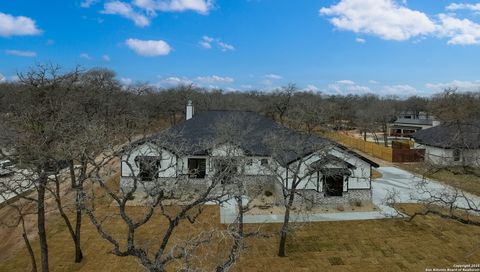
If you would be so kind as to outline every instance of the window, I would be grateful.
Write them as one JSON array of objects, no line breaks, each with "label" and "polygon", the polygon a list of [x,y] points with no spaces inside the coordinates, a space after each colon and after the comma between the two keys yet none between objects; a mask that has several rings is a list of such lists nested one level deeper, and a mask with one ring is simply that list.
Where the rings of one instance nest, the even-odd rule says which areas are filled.
[{"label": "window", "polygon": [[189,178],[204,179],[206,175],[206,159],[204,158],[189,158],[188,161],[188,172]]},{"label": "window", "polygon": [[453,149],[453,157],[454,161],[460,161],[461,157],[461,151],[459,149],[455,149],[454,151]]},{"label": "window", "polygon": [[232,159],[216,159],[214,165],[215,173],[213,177],[216,182],[220,181],[222,185],[223,184],[227,184],[230,183],[233,178],[238,172],[237,161]]},{"label": "window", "polygon": [[138,177],[143,181],[151,181],[158,177],[158,173],[160,168],[160,158],[155,156],[139,156],[135,157],[135,162],[138,168],[139,168],[139,172]]},{"label": "window", "polygon": [[341,175],[334,175],[330,176],[325,176],[324,179],[324,192],[325,196],[342,196],[343,194],[343,189],[344,177]]},{"label": "window", "polygon": [[269,164],[268,159],[261,159],[261,165],[263,166],[267,166]]}]

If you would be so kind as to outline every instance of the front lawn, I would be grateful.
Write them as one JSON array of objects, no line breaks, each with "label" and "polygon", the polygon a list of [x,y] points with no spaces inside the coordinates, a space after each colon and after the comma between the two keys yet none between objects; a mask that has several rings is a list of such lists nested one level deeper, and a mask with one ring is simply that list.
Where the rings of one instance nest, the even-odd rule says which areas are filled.
[{"label": "front lawn", "polygon": [[[480,227],[464,225],[451,220],[441,219],[436,215],[416,217],[413,222],[407,222],[401,219],[393,219],[310,223],[300,228],[287,241],[287,258],[280,258],[276,256],[278,237],[274,236],[267,238],[253,238],[246,241],[247,248],[233,271],[423,271],[427,268],[446,268],[458,263],[480,263],[479,241]],[[108,253],[111,248],[109,244],[100,238],[86,218],[82,235],[85,260],[80,264],[74,264],[70,238],[61,220],[53,221],[49,224],[49,239],[51,271],[144,271],[135,259],[130,257],[123,258],[114,256]],[[178,229],[178,237],[218,224],[219,220],[219,210],[217,206],[209,206],[206,210],[199,222],[192,226],[185,226]],[[29,259],[23,246],[6,259],[0,259],[0,271],[29,271]],[[145,239],[145,243],[155,243],[154,233],[162,229],[161,220],[155,220],[139,234]],[[265,232],[272,232],[279,229],[279,224],[269,224],[262,227]],[[209,249],[211,254],[221,253],[222,246],[214,246]],[[413,210],[416,205],[403,205],[408,209]],[[259,225],[247,225],[248,229],[257,228]],[[34,241],[35,250],[38,246],[38,242]],[[121,234],[121,228],[118,228],[117,234]]]}]

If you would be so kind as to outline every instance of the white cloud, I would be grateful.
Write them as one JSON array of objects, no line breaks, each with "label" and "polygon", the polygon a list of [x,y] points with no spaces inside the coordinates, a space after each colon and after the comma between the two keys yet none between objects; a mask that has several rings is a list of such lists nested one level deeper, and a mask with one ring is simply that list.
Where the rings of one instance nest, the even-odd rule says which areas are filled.
[{"label": "white cloud", "polygon": [[[417,38],[416,41],[427,36],[439,37],[448,39],[448,44],[457,45],[467,45],[480,44],[480,24],[468,19],[457,18],[455,14],[438,14],[431,19],[423,12],[410,9],[406,7],[406,0],[401,5],[395,0],[341,0],[338,4],[326,7],[320,9],[320,14],[326,16],[330,16],[330,22],[339,29],[352,31],[356,33],[362,33],[377,36],[383,39],[388,40],[404,41],[413,38]],[[448,10],[468,10],[480,12],[480,3],[474,4],[452,3],[445,8]],[[357,38],[356,42],[363,43],[366,41],[362,38]]]},{"label": "white cloud", "polygon": [[201,14],[207,14],[213,6],[213,0],[134,0],[133,2],[136,6],[144,9],[152,13],[156,11],[173,12],[193,11],[197,12]]},{"label": "white cloud", "polygon": [[131,39],[127,39],[126,42],[127,46],[134,51],[139,55],[148,57],[163,56],[168,55],[172,49],[165,41],[161,40],[147,40]]},{"label": "white cloud", "polygon": [[179,85],[187,85],[194,84],[192,83],[194,82],[189,79],[184,77],[180,77],[172,76],[171,77],[163,78],[159,83],[160,86],[165,87],[173,87]]},{"label": "white cloud", "polygon": [[203,36],[201,40],[199,41],[199,45],[205,49],[212,49],[214,44],[222,51],[224,52],[228,51],[232,51],[236,48],[232,45],[224,42],[219,39],[214,38],[207,36]]},{"label": "white cloud", "polygon": [[447,43],[455,45],[465,45],[480,44],[480,25],[468,19],[459,19],[449,15],[444,14],[440,14],[439,16],[441,23],[441,27],[438,35],[448,37],[449,39]]},{"label": "white cloud", "polygon": [[88,8],[99,1],[100,0],[84,0],[84,1],[80,3],[80,7],[84,8]]},{"label": "white cloud", "polygon": [[110,62],[111,60],[110,56],[105,54],[105,55],[102,56],[102,60],[106,62]]},{"label": "white cloud", "polygon": [[[404,97],[414,95],[419,95],[420,93],[417,89],[409,85],[405,84],[376,86],[373,89],[367,86],[361,85],[351,80],[339,80],[334,83],[327,85],[327,89],[324,91],[325,93],[341,95],[352,94],[361,95],[365,94],[374,93],[378,95],[394,95]],[[374,80],[372,84],[379,84]]]},{"label": "white cloud", "polygon": [[303,90],[309,92],[318,92],[320,89],[316,86],[312,84],[310,84],[306,86]]},{"label": "white cloud", "polygon": [[123,77],[119,79],[120,83],[124,85],[130,85],[134,82],[133,81],[131,78],[127,78]]},{"label": "white cloud", "polygon": [[468,91],[475,92],[480,91],[480,80],[471,81],[467,81],[453,80],[453,81],[446,83],[428,83],[424,86],[428,89],[438,92],[440,92],[448,88],[456,88],[460,91]]},{"label": "white cloud", "polygon": [[265,78],[273,80],[279,80],[283,78],[282,76],[275,74],[268,74],[264,75]]},{"label": "white cloud", "polygon": [[5,53],[9,55],[24,57],[36,57],[37,55],[37,53],[32,51],[28,51],[14,50],[5,50]]},{"label": "white cloud", "polygon": [[369,80],[369,83],[372,84],[379,84],[379,82],[374,80]]},{"label": "white cloud", "polygon": [[210,75],[212,76],[199,76],[193,79],[187,78],[189,77],[177,76],[161,77],[161,78],[157,85],[163,87],[172,87],[180,85],[189,85],[194,84],[194,85],[210,89],[218,89],[220,88],[225,89],[231,86],[227,85],[234,82],[234,78],[226,76]]},{"label": "white cloud", "polygon": [[433,33],[436,29],[435,23],[424,13],[400,5],[393,0],[341,0],[338,4],[326,7],[320,9],[320,15],[331,16],[330,22],[339,29],[352,31],[356,33],[364,33],[374,35],[386,40],[395,40],[400,41],[407,40],[413,37],[425,35]]},{"label": "white cloud", "polygon": [[379,91],[383,95],[395,95],[407,97],[406,96],[418,95],[419,91],[415,88],[409,85],[404,84],[406,85],[386,85]]},{"label": "white cloud", "polygon": [[214,39],[208,36],[203,36],[200,42],[199,41],[200,46],[206,49],[211,49],[212,47],[212,43],[214,40]]},{"label": "white cloud", "polygon": [[22,16],[14,16],[0,12],[0,36],[7,37],[13,36],[36,35],[40,35],[41,31],[36,25],[35,21],[30,18]]},{"label": "white cloud", "polygon": [[80,55],[80,59],[81,58],[88,60],[92,60],[93,59],[89,54],[85,53],[81,53]]},{"label": "white cloud", "polygon": [[340,81],[336,81],[336,84],[353,85],[356,83],[354,81],[350,80],[338,80]]},{"label": "white cloud", "polygon": [[106,14],[119,15],[124,17],[133,21],[136,26],[143,27],[148,26],[150,23],[150,19],[146,16],[138,12],[136,12],[130,4],[119,1],[110,1],[112,2],[105,3],[103,12],[102,13]]},{"label": "white cloud", "polygon": [[210,76],[196,77],[199,82],[211,84],[213,83],[222,84],[226,84],[234,82],[234,79],[230,77],[223,77],[215,75]]},{"label": "white cloud", "polygon": [[7,81],[6,80],[5,76],[2,76],[4,75],[0,73],[0,83],[3,82]]},{"label": "white cloud", "polygon": [[357,84],[353,81],[349,80],[339,80],[334,83],[327,86],[327,89],[326,93],[330,93],[342,95],[347,94],[363,94],[370,93],[371,89],[370,88],[366,86],[362,86]]},{"label": "white cloud", "polygon": [[480,11],[480,3],[475,4],[457,3],[452,3],[445,8],[448,10],[469,10],[477,12]]},{"label": "white cloud", "polygon": [[223,52],[230,51],[236,50],[235,49],[235,47],[233,45],[229,44],[219,41],[218,44]]}]

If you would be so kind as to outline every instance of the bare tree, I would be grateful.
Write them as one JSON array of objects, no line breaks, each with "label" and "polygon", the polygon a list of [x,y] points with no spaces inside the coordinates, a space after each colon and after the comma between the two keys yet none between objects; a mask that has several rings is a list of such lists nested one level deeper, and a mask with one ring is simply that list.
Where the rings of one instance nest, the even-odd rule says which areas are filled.
[{"label": "bare tree", "polygon": [[289,85],[280,89],[274,91],[271,96],[269,100],[269,104],[267,108],[267,113],[271,113],[273,119],[277,117],[282,125],[285,121],[284,118],[291,105],[291,100],[295,93],[299,89],[293,84],[289,84]]},{"label": "bare tree", "polygon": [[59,110],[64,93],[58,88],[66,88],[76,80],[78,71],[61,75],[59,66],[51,65],[40,65],[25,73],[19,74],[19,78],[23,87],[18,93],[7,120],[10,126],[15,128],[19,136],[10,140],[8,148],[14,150],[14,154],[3,154],[13,161],[19,162],[29,169],[35,179],[33,183],[37,196],[37,223],[40,245],[42,271],[48,271],[48,249],[45,223],[46,205],[45,200],[48,183],[48,175],[58,167],[58,150],[57,139],[62,132],[57,128],[61,121]]},{"label": "bare tree", "polygon": [[282,257],[286,257],[286,242],[287,236],[291,228],[291,211],[296,202],[308,201],[300,191],[304,188],[313,173],[308,170],[313,158],[318,156],[322,157],[328,154],[328,150],[332,147],[330,141],[324,141],[310,134],[297,134],[294,132],[285,130],[283,133],[275,132],[275,134],[269,135],[265,139],[269,147],[275,161],[269,164],[269,172],[273,173],[280,183],[283,194],[283,203],[285,207],[284,219],[280,233],[280,239],[278,252],[278,256]]},{"label": "bare tree", "polygon": [[5,178],[5,177],[0,180],[0,198],[3,202],[1,206],[5,209],[8,209],[15,212],[11,217],[4,217],[0,219],[0,224],[9,228],[17,228],[21,227],[21,234],[29,255],[32,269],[30,270],[33,272],[37,272],[37,264],[36,259],[30,240],[25,222],[26,218],[30,217],[35,215],[35,199],[23,198],[19,197],[24,192],[26,188],[30,187],[30,184],[26,184],[26,181],[22,173],[11,173],[15,177]]},{"label": "bare tree", "polygon": [[[113,201],[118,210],[112,214],[103,215],[98,208],[101,198],[99,193],[84,191],[85,211],[101,236],[113,246],[112,253],[118,256],[132,256],[137,258],[142,265],[150,271],[165,271],[169,266],[176,265],[188,270],[193,266],[198,266],[200,261],[196,252],[200,248],[212,243],[220,235],[231,237],[232,244],[225,260],[211,268],[217,271],[226,271],[233,266],[239,253],[243,248],[243,238],[254,235],[243,230],[243,215],[247,208],[242,197],[245,191],[240,167],[244,162],[234,149],[222,149],[222,155],[208,155],[215,173],[209,177],[208,182],[194,179],[204,175],[204,165],[189,171],[180,159],[195,151],[210,150],[221,145],[221,134],[218,129],[215,137],[194,147],[184,142],[179,132],[169,130],[152,138],[148,137],[128,143],[120,150],[113,146],[104,152],[102,158],[90,161],[94,171],[90,172],[88,180],[92,188],[99,186],[108,202]],[[179,240],[175,233],[181,224],[195,224],[209,202],[219,204],[232,200],[237,202],[239,209],[239,218],[224,231],[214,227],[210,230],[202,231],[198,234],[192,234],[187,240]],[[157,215],[166,221],[164,230],[159,232],[160,242],[146,245],[142,244],[138,237],[138,229],[149,223]],[[108,184],[108,173],[112,173],[118,166],[117,161],[121,161],[123,170],[132,174],[128,180],[122,181],[121,189],[117,190]],[[108,228],[109,219],[117,216],[126,227],[126,240],[116,237]],[[142,213],[131,214],[130,208],[134,204],[142,208]],[[122,248],[121,244],[126,244],[126,248]]]}]

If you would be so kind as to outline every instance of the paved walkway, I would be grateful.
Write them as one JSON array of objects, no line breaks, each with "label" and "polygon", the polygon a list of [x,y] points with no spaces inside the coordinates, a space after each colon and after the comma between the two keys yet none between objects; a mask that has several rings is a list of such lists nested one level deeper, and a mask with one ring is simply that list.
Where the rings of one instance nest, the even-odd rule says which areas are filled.
[{"label": "paved walkway", "polygon": [[[369,212],[350,212],[313,214],[298,216],[293,216],[291,221],[304,222],[332,221],[363,220],[380,219],[395,216],[396,211],[385,204],[385,199],[392,191],[396,191],[397,199],[398,203],[415,203],[422,199],[426,199],[427,195],[418,193],[417,183],[423,180],[411,173],[396,167],[380,167],[376,170],[383,174],[382,178],[372,181],[373,202],[381,211]],[[277,215],[244,215],[244,223],[279,223],[283,222],[283,214]],[[236,218],[236,202],[230,201],[220,207],[221,222],[225,224],[232,223]],[[427,180],[426,188],[431,192],[435,194],[449,192],[453,191],[452,187],[440,183],[432,180]],[[467,194],[466,195],[472,200],[480,205],[480,197]],[[461,207],[466,207],[466,202],[463,200],[455,204]]]},{"label": "paved walkway", "polygon": [[[18,173],[12,174],[14,175],[8,176],[0,177],[0,204],[1,204],[17,197],[19,193],[21,194],[29,192],[33,189],[33,184],[29,180],[25,179],[24,175],[28,175],[28,172],[24,172],[23,174]],[[12,192],[9,188],[15,188],[17,192]]]}]

